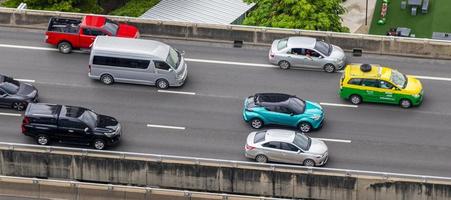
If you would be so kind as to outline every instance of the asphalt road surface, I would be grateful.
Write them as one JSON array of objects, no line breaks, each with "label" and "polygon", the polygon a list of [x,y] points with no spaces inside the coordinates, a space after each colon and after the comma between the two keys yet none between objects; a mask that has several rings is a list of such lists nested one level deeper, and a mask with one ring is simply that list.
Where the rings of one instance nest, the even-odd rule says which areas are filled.
[{"label": "asphalt road surface", "polygon": [[[282,92],[296,95],[302,98],[322,103],[326,113],[326,123],[322,129],[308,134],[312,137],[324,138],[329,147],[330,159],[326,167],[336,168],[404,173],[440,176],[451,176],[451,123],[451,61],[375,55],[365,55],[361,57],[349,57],[348,62],[358,62],[377,63],[394,67],[407,74],[421,76],[425,94],[424,103],[419,107],[404,110],[398,106],[374,104],[362,104],[357,107],[349,107],[350,103],[340,99],[337,93],[340,73],[330,74],[318,71],[300,70],[291,70],[283,71],[267,63],[267,48],[258,47],[233,48],[231,44],[217,44],[201,42],[175,41],[164,40],[179,49],[185,51],[189,70],[188,79],[184,87],[168,89],[184,93],[164,93],[151,86],[116,84],[108,86],[87,77],[89,53],[60,54],[52,47],[44,44],[44,35],[42,31],[6,28],[0,28],[0,73],[34,82],[40,93],[41,102],[77,105],[91,108],[100,113],[116,117],[124,126],[122,144],[110,150],[237,160],[245,161],[243,150],[245,139],[252,128],[242,120],[242,106],[244,98],[257,92]],[[7,109],[0,109],[0,141],[7,142],[34,144],[34,140],[19,133],[22,116],[8,116],[1,113],[22,113]]]}]

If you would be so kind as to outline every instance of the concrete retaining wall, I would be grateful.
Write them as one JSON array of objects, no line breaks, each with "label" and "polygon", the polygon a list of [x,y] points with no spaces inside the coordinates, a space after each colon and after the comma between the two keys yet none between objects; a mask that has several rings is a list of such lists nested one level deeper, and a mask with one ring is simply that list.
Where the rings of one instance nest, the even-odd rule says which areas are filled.
[{"label": "concrete retaining wall", "polygon": [[237,195],[221,194],[208,193],[177,190],[161,189],[157,188],[125,186],[120,185],[104,184],[87,183],[72,181],[50,180],[31,178],[0,176],[0,199],[5,199],[1,196],[43,199],[61,199],[84,200],[220,200],[224,199],[233,200],[276,200],[273,198],[268,198]]},{"label": "concrete retaining wall", "polygon": [[[246,44],[259,45],[270,45],[274,39],[290,36],[312,36],[330,42],[350,51],[354,48],[362,48],[364,53],[372,53],[388,55],[394,55],[435,58],[451,59],[451,42],[438,40],[395,37],[355,34],[287,29],[256,27],[232,25],[224,25],[202,24],[175,22],[150,20],[126,17],[108,16],[119,21],[130,23],[138,27],[142,35],[149,36],[163,37],[193,40],[210,40],[227,42],[231,42],[237,40],[242,41]],[[50,17],[55,16],[77,18],[81,18],[84,14],[29,10],[16,11],[16,9],[0,8],[0,26],[9,26],[46,29]]]},{"label": "concrete retaining wall", "polygon": [[290,165],[277,165],[207,159],[117,152],[88,150],[56,147],[47,147],[31,145],[15,145],[0,143],[0,175],[11,176],[46,178],[57,179],[74,180],[86,182],[107,183],[115,184],[208,192],[286,198],[330,199],[337,200],[366,200],[389,199],[400,200],[409,199],[440,200],[451,199],[451,178],[431,177],[346,170],[319,168],[309,168]]}]

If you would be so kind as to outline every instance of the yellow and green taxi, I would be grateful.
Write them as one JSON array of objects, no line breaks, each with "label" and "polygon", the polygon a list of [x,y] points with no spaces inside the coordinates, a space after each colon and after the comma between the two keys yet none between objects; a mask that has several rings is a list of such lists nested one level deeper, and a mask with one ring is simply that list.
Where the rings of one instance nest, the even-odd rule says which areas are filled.
[{"label": "yellow and green taxi", "polygon": [[339,94],[341,98],[349,100],[353,104],[359,104],[362,102],[372,102],[394,104],[399,104],[402,108],[407,108],[421,104],[423,100],[423,90],[421,82],[416,78],[412,76],[407,76],[393,69],[372,64],[349,64],[345,69],[340,81],[340,87]]}]

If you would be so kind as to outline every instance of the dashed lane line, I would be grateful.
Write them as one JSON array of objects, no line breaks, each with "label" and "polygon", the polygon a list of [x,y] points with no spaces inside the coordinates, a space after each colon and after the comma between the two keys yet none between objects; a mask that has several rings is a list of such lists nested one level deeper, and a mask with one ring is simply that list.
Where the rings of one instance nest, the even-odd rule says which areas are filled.
[{"label": "dashed lane line", "polygon": [[249,66],[261,67],[270,68],[279,68],[278,66],[267,64],[251,63],[235,62],[227,61],[213,60],[197,59],[187,58],[184,60],[191,62],[211,63],[216,64],[234,65]]},{"label": "dashed lane line", "polygon": [[332,142],[347,143],[351,143],[351,140],[336,139],[321,138],[314,138],[317,139],[324,141]]},{"label": "dashed lane line", "polygon": [[22,115],[21,114],[13,113],[0,113],[0,115],[5,116],[6,116],[21,117]]},{"label": "dashed lane line", "polygon": [[356,108],[359,106],[355,105],[344,104],[330,103],[321,102],[318,104],[322,105],[327,106],[344,107]]},{"label": "dashed lane line", "polygon": [[179,94],[192,95],[196,95],[196,93],[192,92],[175,91],[167,90],[156,90],[160,93],[164,93]]},{"label": "dashed lane line", "polygon": [[180,130],[184,130],[187,128],[183,127],[173,126],[163,125],[151,124],[147,124],[147,127],[156,128],[172,129]]}]

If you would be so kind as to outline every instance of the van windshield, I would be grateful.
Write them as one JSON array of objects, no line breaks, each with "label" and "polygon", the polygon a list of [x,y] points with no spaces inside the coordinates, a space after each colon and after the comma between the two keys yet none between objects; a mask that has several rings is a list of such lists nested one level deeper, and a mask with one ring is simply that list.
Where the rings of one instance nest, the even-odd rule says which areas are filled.
[{"label": "van windshield", "polygon": [[175,50],[176,49],[170,48],[169,51],[168,56],[166,60],[166,61],[172,68],[177,69],[178,69],[178,67],[180,63],[181,57],[180,53]]}]

